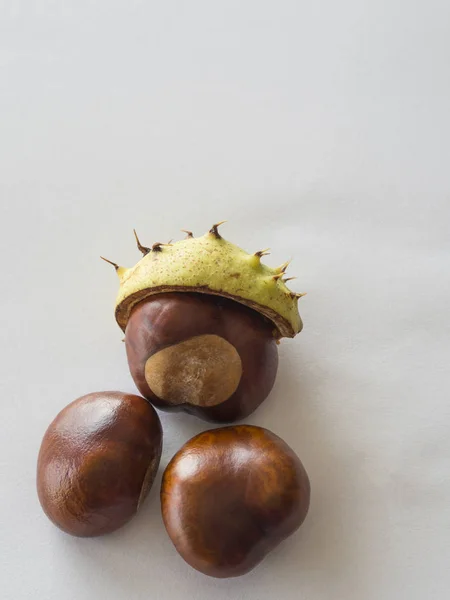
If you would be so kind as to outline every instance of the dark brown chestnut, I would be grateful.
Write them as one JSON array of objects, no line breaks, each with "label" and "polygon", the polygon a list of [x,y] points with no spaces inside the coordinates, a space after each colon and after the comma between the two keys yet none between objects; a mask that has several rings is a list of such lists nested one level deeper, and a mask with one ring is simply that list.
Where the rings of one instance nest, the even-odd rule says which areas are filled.
[{"label": "dark brown chestnut", "polygon": [[40,448],[37,467],[37,489],[40,502],[45,513],[54,524],[67,533],[80,537],[96,536],[116,530],[132,518],[149,492],[160,461],[162,446],[162,431],[159,417],[149,402],[139,396],[116,392],[99,392],[89,394],[74,401],[61,411],[47,429]]},{"label": "dark brown chestnut", "polygon": [[296,454],[285,442],[272,432],[256,426],[243,425],[225,427],[201,433],[186,443],[171,460],[164,473],[161,488],[162,515],[168,533],[177,550],[187,563],[204,574],[215,577],[231,577],[243,575],[257,565],[265,555],[299,528],[307,515],[310,499],[310,485],[308,475]]},{"label": "dark brown chestnut", "polygon": [[249,415],[261,404],[273,387],[278,365],[278,355],[274,325],[256,311],[229,299],[200,293],[174,292],[155,295],[143,301],[135,307],[127,323],[125,341],[130,372],[140,392],[159,408],[167,410],[184,410],[207,420],[219,422],[231,422]]}]

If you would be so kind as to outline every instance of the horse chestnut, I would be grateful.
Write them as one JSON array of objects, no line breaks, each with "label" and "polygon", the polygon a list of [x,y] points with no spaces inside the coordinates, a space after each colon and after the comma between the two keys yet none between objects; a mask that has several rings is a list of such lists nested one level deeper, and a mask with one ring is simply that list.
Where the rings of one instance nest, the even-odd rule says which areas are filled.
[{"label": "horse chestnut", "polygon": [[215,577],[234,577],[248,572],[260,562],[266,554],[300,527],[308,512],[310,497],[310,486],[308,476],[300,460],[289,446],[271,431],[255,426],[243,425],[225,427],[201,433],[186,443],[171,460],[164,473],[161,488],[162,515],[168,533],[177,550],[187,563],[204,574]]},{"label": "horse chestnut", "polygon": [[130,371],[141,393],[160,408],[171,410],[184,410],[208,420],[220,422],[233,421],[247,416],[266,398],[274,382],[278,361],[276,343],[283,337],[294,337],[303,329],[298,309],[298,300],[303,294],[291,291],[286,284],[293,277],[285,277],[289,261],[273,269],[262,262],[262,258],[268,254],[267,249],[250,254],[224,239],[217,229],[222,223],[216,223],[204,236],[196,237],[188,230],[186,239],[164,244],[157,242],[150,247],[142,245],[135,231],[137,246],[143,257],[130,269],[106,259],[115,268],[120,283],[115,312],[118,325],[124,331]]},{"label": "horse chestnut", "polygon": [[134,308],[127,323],[125,339],[129,365],[132,376],[141,394],[158,407],[167,410],[184,410],[211,421],[233,421],[247,416],[267,397],[274,383],[278,364],[278,352],[272,324],[256,311],[225,298],[196,293],[176,293],[172,292],[149,297]]},{"label": "horse chestnut", "polygon": [[100,535],[116,530],[133,517],[150,489],[159,464],[162,447],[162,432],[158,415],[152,406],[141,397],[119,392],[100,392],[86,395],[76,400],[63,409],[49,426],[44,436],[39,453],[37,469],[37,489],[40,502],[45,513],[54,524],[67,533],[83,537]]}]

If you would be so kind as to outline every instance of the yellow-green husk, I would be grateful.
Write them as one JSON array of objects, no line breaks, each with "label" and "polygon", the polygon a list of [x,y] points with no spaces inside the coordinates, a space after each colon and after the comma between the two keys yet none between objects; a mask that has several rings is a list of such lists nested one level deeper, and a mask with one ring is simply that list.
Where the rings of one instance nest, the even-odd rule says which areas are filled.
[{"label": "yellow-green husk", "polygon": [[215,225],[206,235],[197,238],[191,237],[172,244],[155,244],[152,250],[138,246],[147,252],[135,266],[128,269],[115,265],[120,281],[120,287],[116,302],[116,309],[115,313],[118,324],[124,331],[132,310],[137,303],[150,296],[166,292],[196,292],[217,295],[232,299],[256,310],[274,323],[277,337],[293,337],[302,330],[302,323],[298,310],[298,300],[301,295],[290,291],[283,280],[286,264],[274,270],[261,262],[261,253],[250,254],[221,237]]}]

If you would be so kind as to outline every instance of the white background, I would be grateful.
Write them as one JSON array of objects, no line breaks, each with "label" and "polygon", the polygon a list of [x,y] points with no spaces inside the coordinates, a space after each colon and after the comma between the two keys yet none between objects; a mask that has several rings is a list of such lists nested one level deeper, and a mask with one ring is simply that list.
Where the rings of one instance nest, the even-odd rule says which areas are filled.
[{"label": "white background", "polygon": [[[444,600],[450,587],[450,411],[449,407],[450,133],[450,5],[448,0],[172,1],[1,1],[0,6],[0,252],[1,264],[0,575],[2,600],[47,599],[343,600]],[[161,414],[165,436],[161,468],[151,494],[140,514],[124,529],[103,538],[83,540],[66,536],[51,525],[40,510],[35,491],[35,464],[42,434],[57,412],[80,394],[104,389],[135,390],[127,370],[122,337],[112,315],[117,282],[114,270],[99,260],[100,253],[129,267],[139,258],[131,231],[136,227],[144,244],[176,238],[181,227],[200,233],[224,218],[223,235],[251,252],[270,245],[272,267],[292,257],[293,290],[309,293],[300,303],[305,332],[281,345],[279,376],[270,398],[246,421],[273,429],[298,452],[311,476],[313,502],[305,526],[249,575],[233,580],[212,580],[190,569],[175,552],[161,522],[158,492],[162,469],[183,442],[209,425],[186,415]]]}]

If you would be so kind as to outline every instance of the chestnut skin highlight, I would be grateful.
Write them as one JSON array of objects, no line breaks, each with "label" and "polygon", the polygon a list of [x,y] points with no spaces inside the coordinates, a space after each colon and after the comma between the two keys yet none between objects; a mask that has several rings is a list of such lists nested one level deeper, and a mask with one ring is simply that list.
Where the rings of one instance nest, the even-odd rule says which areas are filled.
[{"label": "chestnut skin highlight", "polygon": [[[126,327],[125,339],[128,362],[131,374],[140,393],[160,409],[171,411],[183,410],[208,421],[219,422],[231,422],[248,416],[264,401],[273,387],[278,365],[277,337],[274,324],[257,312],[230,299],[201,293],[171,292],[157,294],[146,299],[134,307]],[[163,363],[165,369],[162,376],[159,371],[152,376],[153,363],[160,369]],[[187,342],[185,355],[182,361],[182,342]],[[157,380],[158,395],[150,385]],[[228,393],[228,397],[220,397],[219,389]],[[179,398],[173,397],[177,389]],[[206,365],[205,356],[210,358]],[[160,355],[167,353],[163,360]],[[217,362],[212,358],[217,354]]]},{"label": "chestnut skin highlight", "polygon": [[189,565],[208,576],[220,578],[241,576],[254,568],[276,546],[300,527],[308,512],[310,500],[310,485],[308,476],[300,460],[291,448],[275,434],[261,427],[241,425],[219,428],[201,433],[186,443],[171,460],[164,473],[161,488],[161,503],[163,520],[168,533],[178,552]]},{"label": "chestnut skin highlight", "polygon": [[77,399],[63,409],[49,426],[43,438],[38,458],[37,471],[37,491],[42,508],[50,520],[62,530],[74,536],[87,537],[102,535],[116,530],[132,518],[149,492],[160,461],[162,446],[162,430],[158,415],[149,402],[139,396],[113,391],[92,393]]}]

